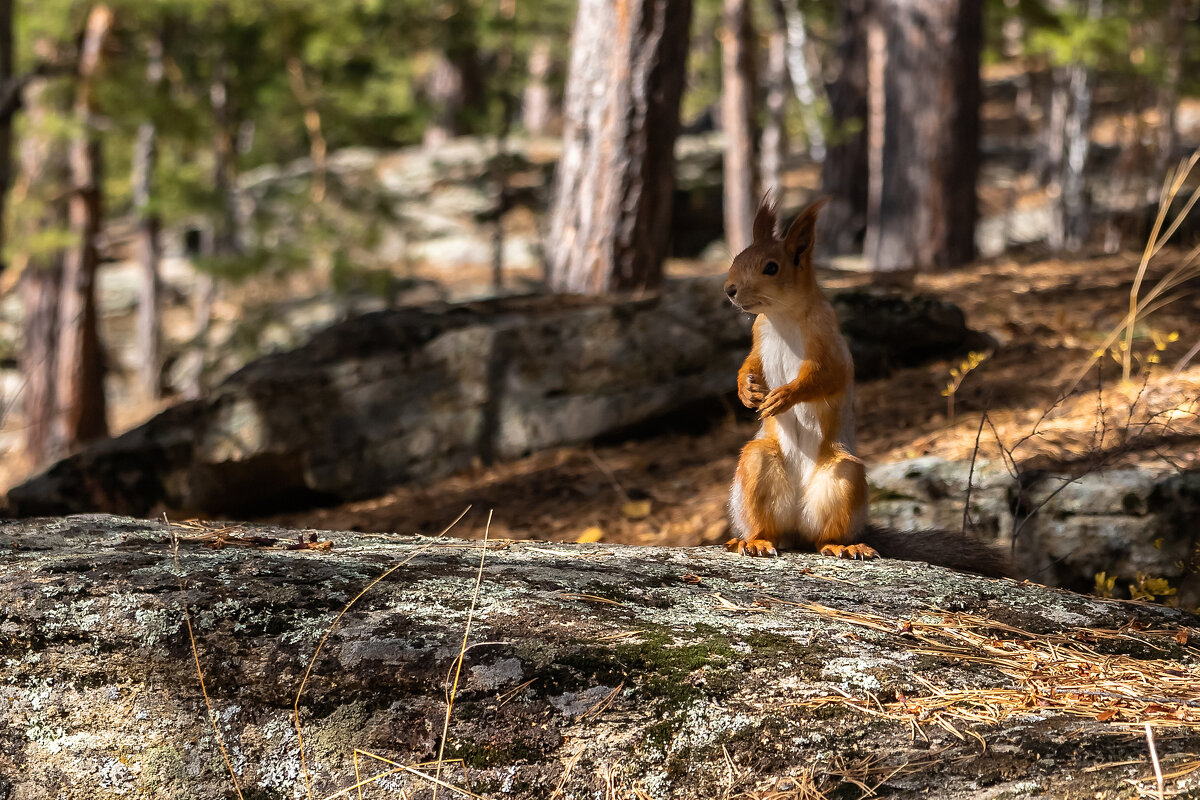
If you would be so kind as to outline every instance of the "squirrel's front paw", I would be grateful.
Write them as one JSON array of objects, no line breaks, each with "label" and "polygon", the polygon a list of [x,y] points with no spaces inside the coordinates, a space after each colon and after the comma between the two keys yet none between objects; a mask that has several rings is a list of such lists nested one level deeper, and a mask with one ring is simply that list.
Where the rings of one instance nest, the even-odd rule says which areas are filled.
[{"label": "squirrel's front paw", "polygon": [[778,556],[778,552],[774,544],[767,540],[755,538],[748,541],[737,539],[730,539],[724,547],[730,552],[751,556]]},{"label": "squirrel's front paw", "polygon": [[766,396],[766,392],[761,382],[752,374],[747,374],[743,379],[739,381],[738,392],[739,399],[746,407],[754,409],[759,407]]},{"label": "squirrel's front paw", "polygon": [[878,552],[873,548],[865,544],[856,544],[846,545],[828,544],[819,549],[822,555],[848,559],[860,559],[864,560],[880,557]]},{"label": "squirrel's front paw", "polygon": [[790,392],[787,387],[779,387],[768,393],[758,408],[760,419],[775,416],[790,409],[794,404],[791,399]]}]

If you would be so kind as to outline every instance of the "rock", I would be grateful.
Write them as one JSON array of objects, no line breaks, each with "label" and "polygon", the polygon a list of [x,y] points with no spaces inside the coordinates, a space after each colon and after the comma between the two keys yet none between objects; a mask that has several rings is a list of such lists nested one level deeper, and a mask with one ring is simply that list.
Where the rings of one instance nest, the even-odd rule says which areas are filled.
[{"label": "rock", "polygon": [[[178,405],[123,436],[87,447],[9,492],[10,511],[23,515],[103,511],[152,516],[163,508],[241,516],[378,495],[398,483],[436,478],[481,460],[509,459],[554,446],[590,440],[700,400],[728,393],[749,347],[749,317],[732,312],[715,277],[672,282],[661,294],[638,299],[518,298],[445,306],[433,310],[403,309],[366,314],[329,327],[295,350],[261,358],[238,371],[203,399]],[[866,369],[917,358],[914,343],[925,354],[949,315],[951,324],[940,340],[948,347],[967,330],[945,304],[918,300],[921,310],[913,313],[905,303],[884,298],[875,304],[859,296],[853,307],[870,314],[874,324],[852,325],[851,351],[877,354]]]},{"label": "rock", "polygon": [[[976,464],[971,497],[971,518],[973,530],[1012,549],[1019,574],[1039,582],[1081,591],[1093,589],[1098,572],[1117,579],[1116,589],[1123,593],[1154,579],[1164,579],[1174,594],[1158,596],[1188,608],[1200,607],[1200,472],[1142,468],[1115,469],[1076,476],[1043,472],[1027,472],[1019,482],[1001,464],[981,460]],[[872,520],[899,529],[931,527],[956,529],[962,527],[969,463],[923,458],[879,466],[870,470]]]},{"label": "rock", "polygon": [[[414,773],[387,771],[436,759],[446,718],[446,685],[472,621],[445,744],[442,781],[486,798],[581,800],[605,796],[687,800],[745,796],[806,796],[801,787],[854,798],[857,780],[893,798],[1106,797],[1128,794],[1127,778],[1154,787],[1141,722],[1158,725],[1157,754],[1176,766],[1200,727],[1200,618],[1167,608],[1110,601],[902,562],[853,563],[797,554],[765,561],[736,557],[715,548],[680,549],[496,542],[486,552],[477,599],[473,598],[481,545],[460,540],[322,533],[328,551],[235,546],[211,549],[218,527],[174,526],[175,548],[163,523],[88,516],[0,523],[0,797],[27,800],[128,797],[224,800],[235,793],[220,744],[245,798],[326,798],[355,784],[357,767],[368,797],[428,797],[430,784]],[[225,537],[266,536],[290,543],[305,532],[238,526]],[[1169,793],[1196,791],[1195,775],[1166,781]],[[195,668],[199,660],[219,738],[213,732]],[[303,763],[292,708],[311,663],[298,705],[304,748]]]},{"label": "rock", "polygon": [[942,358],[972,349],[986,349],[995,345],[989,338],[968,328],[962,310],[953,304],[930,296],[860,290],[838,292],[831,298],[843,331],[851,345],[857,379],[863,380],[888,374],[895,368],[920,364],[934,358]]},{"label": "rock", "polygon": [[296,350],[259,359],[236,373],[205,398],[174,407],[129,433],[87,448],[9,493],[15,513],[42,513],[56,508],[149,514],[163,507],[239,514],[375,495],[400,482],[439,476],[482,459],[511,458],[551,446],[582,441],[727,390],[746,349],[749,321],[729,310],[714,279],[679,282],[660,297],[595,302],[547,297],[528,297],[425,309],[403,309],[367,314],[330,327]]}]

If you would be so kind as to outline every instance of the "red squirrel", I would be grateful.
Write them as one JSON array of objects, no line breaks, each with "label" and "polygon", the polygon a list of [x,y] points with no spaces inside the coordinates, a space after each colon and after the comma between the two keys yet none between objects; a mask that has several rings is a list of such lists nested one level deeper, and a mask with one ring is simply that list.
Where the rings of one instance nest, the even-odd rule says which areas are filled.
[{"label": "red squirrel", "polygon": [[725,544],[729,551],[752,556],[775,556],[781,548],[807,547],[826,555],[845,558],[889,557],[922,561],[998,577],[1009,572],[1005,556],[963,532],[933,530],[904,532],[869,526],[865,464],[854,453],[854,367],[849,347],[841,334],[834,309],[818,285],[812,264],[815,224],[823,199],[812,204],[791,223],[781,240],[776,234],[775,203],[765,197],[753,223],[753,243],[733,259],[725,285],[726,295],[738,309],[757,315],[753,328],[753,348],[738,373],[737,391],[742,404],[758,411],[763,426],[742,451],[730,494],[729,511],[736,537]]}]

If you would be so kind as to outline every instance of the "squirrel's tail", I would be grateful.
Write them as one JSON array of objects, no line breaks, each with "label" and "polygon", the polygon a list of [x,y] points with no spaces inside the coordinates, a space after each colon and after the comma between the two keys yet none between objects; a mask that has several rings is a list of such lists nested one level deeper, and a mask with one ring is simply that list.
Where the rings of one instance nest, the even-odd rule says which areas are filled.
[{"label": "squirrel's tail", "polygon": [[933,529],[903,531],[868,525],[859,538],[861,542],[875,548],[883,557],[924,562],[957,570],[977,573],[989,577],[1007,577],[1013,574],[1010,558],[1000,548],[988,544],[965,532]]}]

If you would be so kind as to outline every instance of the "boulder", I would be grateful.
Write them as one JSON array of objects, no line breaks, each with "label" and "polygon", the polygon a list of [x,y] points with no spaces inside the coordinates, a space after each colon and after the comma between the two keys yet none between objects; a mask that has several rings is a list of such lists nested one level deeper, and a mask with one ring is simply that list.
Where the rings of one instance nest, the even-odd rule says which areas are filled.
[{"label": "boulder", "polygon": [[[749,346],[749,317],[732,312],[715,277],[672,281],[663,292],[639,298],[589,299],[536,296],[425,308],[378,311],[332,325],[295,350],[259,358],[230,377],[202,399],[177,405],[122,436],[89,446],[9,492],[10,511],[22,515],[106,511],[148,516],[164,509],[240,516],[374,496],[399,483],[438,477],[480,461],[515,458],[544,448],[585,441],[730,391]],[[930,341],[929,329],[943,330],[941,344],[953,352],[969,334],[959,314],[947,312],[945,303],[917,299],[906,304],[881,295],[873,303],[859,297],[853,307],[876,322],[851,330],[853,352],[889,355],[862,360],[870,376],[890,363],[906,363],[906,347]]]},{"label": "boulder", "polygon": [[[1160,588],[1154,597],[1190,608],[1200,607],[1200,472],[1152,468],[1121,468],[1075,475],[1038,470],[1012,476],[1001,464],[982,460],[975,464],[969,528],[1010,548],[1019,574],[1042,583],[1084,591],[1095,588],[1098,574],[1117,579],[1111,591],[1134,595]],[[881,465],[870,470],[872,520],[895,528],[961,528],[970,463],[929,457]]]},{"label": "boulder", "polygon": [[[356,797],[355,783],[365,780],[364,797],[429,798],[435,776],[443,797],[583,800],[587,798],[858,797],[865,791],[894,798],[1109,797],[1156,790],[1143,725],[1152,724],[1168,796],[1184,796],[1200,785],[1188,762],[1200,724],[1200,618],[1164,607],[1111,601],[905,562],[847,562],[798,553],[760,561],[719,550],[493,542],[326,533],[88,516],[0,523],[0,798],[30,800],[136,797],[223,800],[236,795],[259,799]],[[482,514],[463,522],[464,533],[482,534]]]}]

